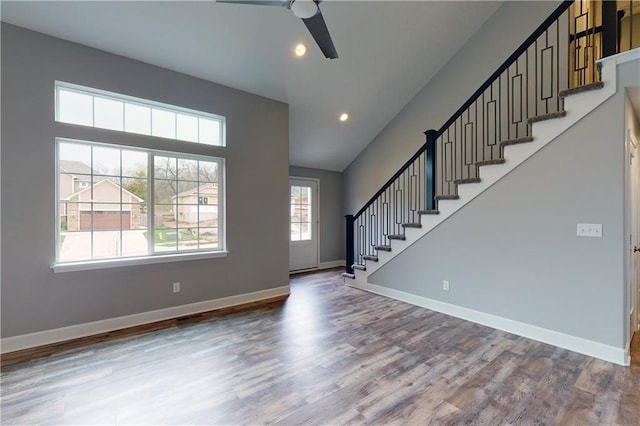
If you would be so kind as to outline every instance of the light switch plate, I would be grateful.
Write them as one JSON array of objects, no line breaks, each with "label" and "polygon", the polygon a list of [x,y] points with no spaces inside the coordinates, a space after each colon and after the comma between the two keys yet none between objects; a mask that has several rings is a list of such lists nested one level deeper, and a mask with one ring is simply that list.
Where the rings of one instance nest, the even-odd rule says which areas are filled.
[{"label": "light switch plate", "polygon": [[602,224],[598,224],[578,223],[577,226],[577,236],[602,238]]}]

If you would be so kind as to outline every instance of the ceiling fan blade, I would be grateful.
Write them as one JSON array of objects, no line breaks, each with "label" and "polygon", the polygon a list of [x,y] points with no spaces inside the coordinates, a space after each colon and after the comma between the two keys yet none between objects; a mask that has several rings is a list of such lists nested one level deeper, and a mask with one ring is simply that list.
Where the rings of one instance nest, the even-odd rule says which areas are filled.
[{"label": "ceiling fan blade", "polygon": [[253,5],[272,6],[279,6],[289,8],[290,0],[214,0],[218,3],[239,4]]},{"label": "ceiling fan blade", "polygon": [[338,55],[321,12],[319,10],[317,14],[310,18],[302,19],[304,23],[326,58],[333,59],[338,58]]}]

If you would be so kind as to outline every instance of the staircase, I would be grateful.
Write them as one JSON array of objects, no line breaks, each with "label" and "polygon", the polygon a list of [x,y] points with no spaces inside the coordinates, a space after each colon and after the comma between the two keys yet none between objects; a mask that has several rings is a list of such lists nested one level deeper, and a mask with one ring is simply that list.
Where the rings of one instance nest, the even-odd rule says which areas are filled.
[{"label": "staircase", "polygon": [[[440,129],[425,131],[427,142],[371,199],[355,216],[347,216],[347,270],[343,275],[347,284],[363,288],[371,274],[446,220],[537,152],[615,93],[616,89],[616,65],[600,67],[596,59],[618,53],[605,42],[610,36],[605,27],[574,28],[575,17],[584,13],[581,2],[564,1],[536,30],[489,78]],[[585,60],[584,50],[602,41],[603,48]]]},{"label": "staircase", "polygon": [[415,222],[401,223],[404,233],[388,235],[389,244],[374,246],[375,254],[362,256],[363,264],[353,263],[353,272],[346,272],[342,274],[347,280],[347,284],[362,288],[366,287],[367,277],[446,220],[472,200],[488,189],[578,121],[615,93],[615,66],[611,72],[603,71],[603,80],[577,88],[564,90],[558,94],[563,101],[564,107],[562,111],[532,117],[528,119],[532,135],[503,141],[500,144],[501,157],[476,162],[477,177],[455,180],[455,193],[436,196],[438,209],[418,210],[419,220]]}]

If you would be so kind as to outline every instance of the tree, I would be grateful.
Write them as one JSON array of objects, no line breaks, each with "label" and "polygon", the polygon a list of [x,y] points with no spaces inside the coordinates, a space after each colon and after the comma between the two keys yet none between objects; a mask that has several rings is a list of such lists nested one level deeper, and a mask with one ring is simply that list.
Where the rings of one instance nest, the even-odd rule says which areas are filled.
[{"label": "tree", "polygon": [[124,178],[124,188],[128,191],[134,194],[143,200],[146,200],[148,197],[148,186],[147,182],[146,169],[142,165],[139,169],[134,171],[129,174],[135,178]]}]

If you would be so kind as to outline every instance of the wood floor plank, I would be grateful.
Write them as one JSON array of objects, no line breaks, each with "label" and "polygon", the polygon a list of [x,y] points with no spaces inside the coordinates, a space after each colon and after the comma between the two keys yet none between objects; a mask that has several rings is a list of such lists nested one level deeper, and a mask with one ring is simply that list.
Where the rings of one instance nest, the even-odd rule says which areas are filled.
[{"label": "wood floor plank", "polygon": [[612,424],[638,426],[640,417],[640,364],[623,367],[345,286],[338,270],[297,276],[291,279],[291,296],[284,300],[200,314],[35,349],[3,358],[0,376],[0,419],[2,424],[259,424],[308,425],[379,424],[491,425]]}]

